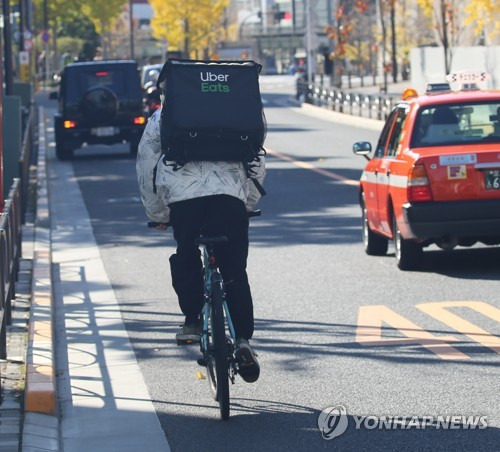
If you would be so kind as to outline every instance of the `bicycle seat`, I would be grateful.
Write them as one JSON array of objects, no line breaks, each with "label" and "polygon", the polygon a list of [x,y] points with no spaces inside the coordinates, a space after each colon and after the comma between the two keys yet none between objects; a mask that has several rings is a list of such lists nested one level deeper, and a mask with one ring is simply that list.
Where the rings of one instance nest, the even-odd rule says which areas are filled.
[{"label": "bicycle seat", "polygon": [[210,244],[217,244],[224,243],[228,242],[228,238],[225,236],[215,236],[211,237],[201,237],[195,240],[196,245],[202,245],[206,246]]}]

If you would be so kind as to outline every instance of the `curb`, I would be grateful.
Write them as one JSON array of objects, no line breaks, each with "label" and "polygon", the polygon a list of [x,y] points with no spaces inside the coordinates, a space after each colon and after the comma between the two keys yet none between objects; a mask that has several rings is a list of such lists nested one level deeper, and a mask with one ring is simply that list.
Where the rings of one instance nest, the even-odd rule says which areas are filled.
[{"label": "curb", "polygon": [[[23,430],[23,451],[33,450],[41,447],[47,450],[58,450],[59,432],[57,413],[57,397],[55,371],[55,354],[53,336],[53,309],[51,271],[51,238],[48,193],[48,186],[46,176],[46,153],[47,145],[45,133],[45,117],[43,108],[39,108],[39,143],[37,177],[37,195],[32,283],[32,297],[28,333],[26,383],[24,401],[25,420]],[[51,433],[46,429],[50,426]]]},{"label": "curb", "polygon": [[348,115],[350,114],[336,112],[326,108],[306,103],[302,103],[299,109],[302,113],[317,117],[324,120],[328,120],[334,122],[362,128],[365,128],[379,132],[381,131],[385,121],[370,118]]}]

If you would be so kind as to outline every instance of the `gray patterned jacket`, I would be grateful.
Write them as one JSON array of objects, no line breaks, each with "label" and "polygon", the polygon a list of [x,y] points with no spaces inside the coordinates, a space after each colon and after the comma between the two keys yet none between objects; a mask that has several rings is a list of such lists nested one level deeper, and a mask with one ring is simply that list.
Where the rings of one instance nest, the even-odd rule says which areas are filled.
[{"label": "gray patterned jacket", "polygon": [[[162,222],[169,222],[169,204],[179,201],[206,196],[223,194],[233,196],[241,200],[245,203],[247,210],[252,210],[260,199],[260,195],[255,186],[247,175],[242,163],[226,162],[193,161],[187,163],[175,172],[172,166],[164,165],[160,159],[161,155],[160,134],[160,108],[153,115],[148,122],[139,145],[136,168],[141,197],[148,217],[151,221]],[[261,157],[260,165],[253,168],[256,173],[255,177],[262,185],[265,175],[265,159]],[[157,164],[156,186],[157,192],[153,192],[153,170]]]}]

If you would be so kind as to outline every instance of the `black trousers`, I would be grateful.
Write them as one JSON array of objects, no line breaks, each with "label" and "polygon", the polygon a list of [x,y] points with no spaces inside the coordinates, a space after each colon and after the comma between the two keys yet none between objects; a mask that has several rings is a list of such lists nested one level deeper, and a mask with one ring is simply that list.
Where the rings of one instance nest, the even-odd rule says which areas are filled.
[{"label": "black trousers", "polygon": [[170,257],[172,284],[178,296],[180,308],[186,317],[186,322],[191,323],[197,319],[203,307],[203,284],[201,252],[194,242],[201,234],[207,236],[216,236],[225,235],[229,242],[218,245],[215,255],[224,281],[227,302],[237,337],[251,339],[254,330],[253,303],[246,270],[248,252],[248,217],[244,203],[239,199],[226,195],[214,195],[177,202],[170,205],[170,220],[177,245],[177,252]]}]

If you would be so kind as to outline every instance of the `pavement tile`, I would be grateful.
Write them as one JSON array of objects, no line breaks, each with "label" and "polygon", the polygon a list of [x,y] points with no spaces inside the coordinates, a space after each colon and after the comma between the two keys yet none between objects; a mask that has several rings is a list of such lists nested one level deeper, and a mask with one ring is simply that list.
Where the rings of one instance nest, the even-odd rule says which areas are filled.
[{"label": "pavement tile", "polygon": [[23,451],[25,450],[24,447],[34,447],[46,450],[56,451],[59,450],[59,443],[58,439],[40,436],[39,435],[23,434]]},{"label": "pavement tile", "polygon": [[25,413],[25,417],[24,422],[25,424],[29,424],[42,426],[50,428],[56,428],[59,422],[57,417],[38,413]]},{"label": "pavement tile", "polygon": [[25,424],[23,430],[23,434],[35,435],[49,438],[58,439],[58,431],[57,427],[49,427],[40,425],[30,424]]}]

